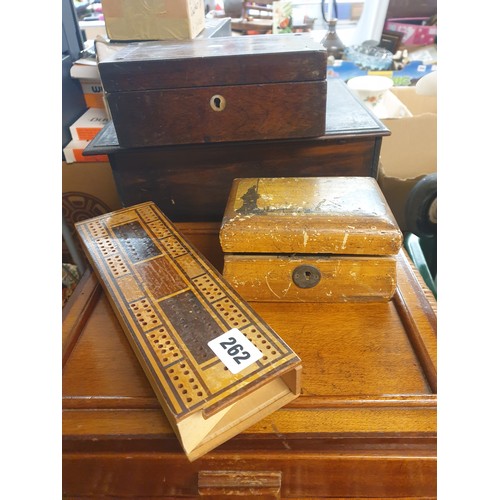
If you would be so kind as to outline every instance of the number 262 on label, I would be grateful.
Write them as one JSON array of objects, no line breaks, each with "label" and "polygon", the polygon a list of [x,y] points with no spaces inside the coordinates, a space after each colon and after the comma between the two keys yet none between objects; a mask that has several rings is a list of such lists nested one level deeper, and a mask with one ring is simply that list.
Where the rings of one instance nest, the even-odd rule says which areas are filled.
[{"label": "number 262 on label", "polygon": [[210,341],[208,345],[211,349],[227,368],[235,375],[259,359],[263,356],[262,352],[237,329],[235,328]]}]

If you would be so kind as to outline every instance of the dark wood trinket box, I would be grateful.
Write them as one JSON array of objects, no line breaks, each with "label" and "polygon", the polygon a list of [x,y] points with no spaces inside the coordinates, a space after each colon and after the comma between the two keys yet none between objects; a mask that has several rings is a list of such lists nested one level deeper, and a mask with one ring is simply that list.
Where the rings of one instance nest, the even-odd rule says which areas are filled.
[{"label": "dark wood trinket box", "polygon": [[99,70],[105,94],[120,146],[133,147],[311,137],[322,136],[325,132],[326,110],[326,50],[308,34],[262,35],[189,40],[176,43],[158,41],[131,44],[99,64]]}]

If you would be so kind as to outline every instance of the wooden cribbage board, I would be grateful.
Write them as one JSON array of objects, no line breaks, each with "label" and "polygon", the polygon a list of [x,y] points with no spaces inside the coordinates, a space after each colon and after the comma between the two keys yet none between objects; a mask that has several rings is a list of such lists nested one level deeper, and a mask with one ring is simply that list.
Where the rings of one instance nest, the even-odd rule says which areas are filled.
[{"label": "wooden cribbage board", "polygon": [[[180,234],[153,202],[147,202],[80,222],[75,225],[85,251],[138,358],[157,396],[189,459],[194,460],[298,396],[300,391],[301,361],[293,351],[241,298],[215,269]],[[263,353],[262,357],[237,374],[233,374],[208,346],[208,342],[235,328]]]}]

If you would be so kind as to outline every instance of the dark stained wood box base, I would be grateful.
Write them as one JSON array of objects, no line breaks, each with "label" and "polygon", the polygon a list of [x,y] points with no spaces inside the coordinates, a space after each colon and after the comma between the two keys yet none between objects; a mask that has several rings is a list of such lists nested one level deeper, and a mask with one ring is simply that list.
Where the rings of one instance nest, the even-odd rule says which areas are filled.
[{"label": "dark stained wood box base", "polygon": [[119,145],[113,121],[109,122],[85,150],[85,155],[108,154],[118,193],[124,206],[130,206],[147,201],[152,201],[174,222],[202,221],[221,222],[233,180],[238,177],[292,177],[315,176],[369,176],[377,178],[382,137],[390,134],[389,130],[353,96],[343,81],[339,79],[329,79],[327,83],[326,134],[318,138],[235,142],[156,147],[126,148]]}]

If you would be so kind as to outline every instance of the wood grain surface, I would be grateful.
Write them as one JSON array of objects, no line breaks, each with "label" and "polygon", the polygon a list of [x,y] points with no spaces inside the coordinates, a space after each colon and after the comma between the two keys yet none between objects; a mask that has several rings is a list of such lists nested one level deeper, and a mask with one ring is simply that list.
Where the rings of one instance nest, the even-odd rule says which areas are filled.
[{"label": "wood grain surface", "polygon": [[[255,480],[263,472],[280,472],[281,478],[280,495],[282,499],[295,498],[435,498],[437,489],[437,386],[437,333],[436,302],[423,288],[405,253],[397,255],[398,276],[397,293],[388,303],[299,304],[252,302],[251,306],[295,349],[303,364],[302,391],[298,398],[192,463],[188,461],[113,311],[94,274],[89,275],[72,297],[71,308],[64,311],[64,331],[73,332],[74,342],[64,342],[62,390],[63,497],[72,499],[105,496],[116,498],[197,498],[199,493],[199,474],[208,472],[255,471]],[[217,224],[184,223],[175,226],[221,270],[222,260]]]},{"label": "wood grain surface", "polygon": [[375,255],[396,255],[402,246],[402,234],[375,178],[352,176],[322,177],[240,178],[233,181],[221,226],[220,237],[222,249],[226,253],[251,254],[296,254]]},{"label": "wood grain surface", "polygon": [[356,256],[292,255],[225,254],[223,276],[246,301],[295,302],[362,302],[387,301],[391,299],[396,289],[396,260],[395,256],[379,257]]},{"label": "wood grain surface", "polygon": [[313,39],[310,34],[289,35],[274,35],[235,37],[231,36],[183,41],[154,41],[129,44],[99,63],[99,70],[104,89],[108,93],[117,92],[231,85],[265,84],[276,82],[320,81],[326,79],[326,51],[321,44]]},{"label": "wood grain surface", "polygon": [[122,205],[129,206],[152,200],[174,222],[221,222],[233,180],[240,177],[369,176],[376,178],[378,172],[381,140],[391,132],[359,100],[354,97],[341,79],[333,78],[327,80],[326,126],[325,135],[316,138],[284,139],[265,141],[245,141],[139,148],[122,148],[118,141],[114,124],[111,120],[86,148],[85,154],[108,154]]},{"label": "wood grain surface", "polygon": [[[152,202],[107,213],[75,224],[84,249],[108,297],[138,359],[168,417],[181,439],[189,457],[193,459],[201,454],[200,446],[209,449],[222,441],[222,437],[242,429],[245,419],[252,422],[298,396],[300,360],[293,351],[226,283],[215,268],[192,248]],[[233,329],[237,329],[240,334],[261,350],[263,356],[241,371],[228,370],[227,364],[209,347],[208,342]]]},{"label": "wood grain surface", "polygon": [[160,41],[130,44],[99,64],[100,75],[119,143],[122,147],[142,147],[205,143],[315,137],[324,135],[326,124],[326,50],[308,34],[281,37],[273,35],[192,40],[173,44]]},{"label": "wood grain surface", "polygon": [[[218,86],[147,91],[114,92],[106,95],[119,143],[123,147],[144,147],[256,140],[267,140],[324,136],[326,115],[326,80],[318,82],[272,83],[264,85],[250,85]],[[215,98],[224,103],[218,110],[211,104]]]}]

